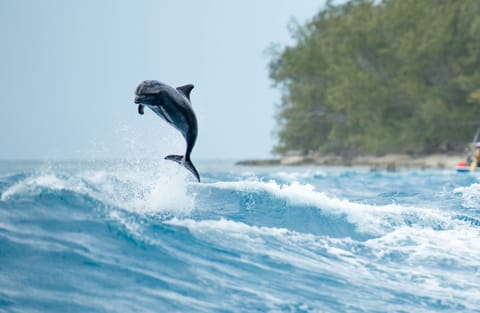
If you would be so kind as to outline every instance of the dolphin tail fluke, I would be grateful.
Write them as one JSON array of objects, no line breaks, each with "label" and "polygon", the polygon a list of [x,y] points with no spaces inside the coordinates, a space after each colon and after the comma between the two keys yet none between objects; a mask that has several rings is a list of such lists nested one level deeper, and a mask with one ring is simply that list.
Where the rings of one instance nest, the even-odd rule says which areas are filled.
[{"label": "dolphin tail fluke", "polygon": [[185,160],[184,157],[185,156],[177,155],[169,155],[165,157],[165,160],[169,160],[174,161],[181,165],[182,165],[194,175],[198,181],[199,183],[200,181],[200,177],[198,172],[193,164],[190,159]]},{"label": "dolphin tail fluke", "polygon": [[198,172],[193,164],[190,159],[187,159],[183,164],[196,178],[199,183],[200,181],[200,177]]}]

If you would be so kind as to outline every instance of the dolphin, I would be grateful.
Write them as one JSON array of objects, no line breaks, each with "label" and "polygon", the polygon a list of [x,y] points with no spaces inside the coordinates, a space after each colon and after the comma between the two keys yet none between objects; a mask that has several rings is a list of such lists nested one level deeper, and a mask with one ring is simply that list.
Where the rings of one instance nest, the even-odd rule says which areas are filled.
[{"label": "dolphin", "polygon": [[194,112],[191,106],[190,93],[194,86],[190,84],[175,88],[158,81],[152,80],[147,80],[140,83],[136,89],[134,102],[138,105],[138,113],[144,115],[144,106],[146,106],[175,128],[182,134],[186,141],[186,150],[185,155],[168,155],[164,159],[174,161],[182,165],[194,175],[200,183],[200,177],[198,172],[190,159],[190,155],[196,141],[198,131],[197,126],[197,120]]}]

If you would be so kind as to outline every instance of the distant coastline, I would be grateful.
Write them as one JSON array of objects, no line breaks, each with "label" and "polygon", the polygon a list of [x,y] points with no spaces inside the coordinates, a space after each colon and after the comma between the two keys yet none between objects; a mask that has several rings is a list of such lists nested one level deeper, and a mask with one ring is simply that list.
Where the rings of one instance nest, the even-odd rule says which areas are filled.
[{"label": "distant coastline", "polygon": [[266,159],[257,159],[243,160],[236,163],[236,165],[247,166],[338,166],[365,166],[374,169],[378,169],[395,170],[401,168],[455,168],[456,164],[461,161],[465,161],[467,155],[463,154],[435,154],[418,156],[414,156],[406,154],[389,154],[382,156],[363,155],[351,158],[345,158],[340,156],[329,154],[330,155],[306,156],[286,156],[278,158]]}]

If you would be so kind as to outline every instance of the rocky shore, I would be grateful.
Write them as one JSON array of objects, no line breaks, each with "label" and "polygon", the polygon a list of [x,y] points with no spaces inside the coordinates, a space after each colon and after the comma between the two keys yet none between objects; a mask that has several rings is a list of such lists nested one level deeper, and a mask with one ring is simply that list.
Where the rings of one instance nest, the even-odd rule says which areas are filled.
[{"label": "rocky shore", "polygon": [[458,162],[466,160],[465,154],[435,154],[419,156],[415,156],[404,154],[390,154],[383,156],[378,156],[364,155],[351,158],[345,158],[340,156],[334,155],[300,156],[287,156],[275,159],[268,159],[246,160],[240,161],[236,163],[237,165],[250,166],[303,166],[307,165],[314,166],[365,166],[374,169],[378,169],[395,170],[399,168],[454,168]]}]

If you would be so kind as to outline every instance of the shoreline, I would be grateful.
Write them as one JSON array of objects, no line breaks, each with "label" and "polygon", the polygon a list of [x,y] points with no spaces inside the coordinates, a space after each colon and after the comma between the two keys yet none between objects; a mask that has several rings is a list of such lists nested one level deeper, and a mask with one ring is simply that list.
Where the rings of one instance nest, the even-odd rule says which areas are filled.
[{"label": "shoreline", "polygon": [[378,169],[395,170],[401,168],[420,168],[424,169],[431,168],[436,168],[440,169],[445,168],[455,168],[458,162],[466,161],[466,154],[456,154],[434,154],[418,156],[413,156],[406,154],[389,154],[382,156],[362,155],[347,159],[340,156],[334,155],[308,156],[286,156],[278,158],[266,159],[254,159],[238,161],[235,165],[244,166],[365,166],[374,169]]}]

